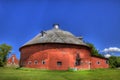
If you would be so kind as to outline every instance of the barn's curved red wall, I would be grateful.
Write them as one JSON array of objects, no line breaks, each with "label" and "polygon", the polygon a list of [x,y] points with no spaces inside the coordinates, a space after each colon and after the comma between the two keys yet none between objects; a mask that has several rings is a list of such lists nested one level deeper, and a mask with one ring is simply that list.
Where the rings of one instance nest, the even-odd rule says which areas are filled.
[{"label": "barn's curved red wall", "polygon": [[[84,46],[77,45],[63,44],[52,44],[48,43],[50,44],[40,44],[25,46],[20,49],[21,53],[20,64],[21,67],[36,68],[44,69],[55,70],[68,70],[69,68],[86,69],[105,68],[107,68],[110,66],[106,63],[106,59],[105,58],[93,57],[91,56],[90,49],[88,47]],[[80,60],[80,65],[78,66],[75,65],[76,58],[76,54],[79,54],[81,61]],[[57,62],[62,62],[62,65],[60,66],[57,65]],[[43,65],[43,60],[46,63],[44,64]],[[35,61],[37,61],[37,64],[35,64]],[[100,64],[97,64],[97,62],[100,62]]]},{"label": "barn's curved red wall", "polygon": [[[90,69],[89,63],[91,56],[89,48],[85,46],[64,44],[35,44],[37,45],[32,45],[23,47],[20,49],[21,53],[20,66],[24,67],[37,68],[45,69],[54,70],[68,70],[68,68],[86,69]],[[78,53],[81,59],[81,64],[79,66],[75,66],[76,53],[77,55]],[[60,66],[57,65],[57,62],[62,62],[62,65]],[[43,59],[45,62],[45,64],[42,64]],[[36,59],[37,63],[38,62],[37,64],[34,63]],[[30,62],[32,63],[28,64],[30,60]]]}]

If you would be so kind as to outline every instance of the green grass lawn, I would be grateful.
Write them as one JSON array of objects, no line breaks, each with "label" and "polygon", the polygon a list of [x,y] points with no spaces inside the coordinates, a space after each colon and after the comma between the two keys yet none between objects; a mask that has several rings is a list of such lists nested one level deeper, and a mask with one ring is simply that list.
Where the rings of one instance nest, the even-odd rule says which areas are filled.
[{"label": "green grass lawn", "polygon": [[102,69],[92,70],[76,71],[75,72],[69,71],[51,71],[45,70],[33,69],[19,68],[21,69],[9,68],[0,68],[0,80],[120,80],[120,69]]}]

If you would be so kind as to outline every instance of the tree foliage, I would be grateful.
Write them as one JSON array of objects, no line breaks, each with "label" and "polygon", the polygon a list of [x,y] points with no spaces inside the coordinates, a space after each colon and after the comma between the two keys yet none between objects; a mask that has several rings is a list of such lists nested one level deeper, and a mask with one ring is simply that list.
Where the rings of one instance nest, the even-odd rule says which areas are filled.
[{"label": "tree foliage", "polygon": [[87,43],[87,44],[91,49],[91,55],[94,56],[101,57],[105,57],[99,53],[99,52],[92,43]]},{"label": "tree foliage", "polygon": [[0,67],[3,67],[6,63],[7,60],[7,56],[12,48],[12,47],[6,44],[1,44],[0,47]]},{"label": "tree foliage", "polygon": [[109,59],[109,64],[111,68],[115,68],[120,67],[120,57],[116,56],[111,56]]}]

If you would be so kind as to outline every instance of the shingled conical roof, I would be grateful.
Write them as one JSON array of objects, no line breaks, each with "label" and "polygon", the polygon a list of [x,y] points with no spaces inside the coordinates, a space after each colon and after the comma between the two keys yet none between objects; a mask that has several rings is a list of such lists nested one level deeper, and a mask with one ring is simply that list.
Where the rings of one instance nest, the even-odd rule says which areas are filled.
[{"label": "shingled conical roof", "polygon": [[59,25],[54,25],[54,28],[50,30],[47,31],[43,31],[37,35],[32,39],[25,44],[23,46],[35,44],[42,43],[59,43],[70,44],[74,44],[87,46],[84,42],[76,37],[72,34],[70,32],[59,29]]}]

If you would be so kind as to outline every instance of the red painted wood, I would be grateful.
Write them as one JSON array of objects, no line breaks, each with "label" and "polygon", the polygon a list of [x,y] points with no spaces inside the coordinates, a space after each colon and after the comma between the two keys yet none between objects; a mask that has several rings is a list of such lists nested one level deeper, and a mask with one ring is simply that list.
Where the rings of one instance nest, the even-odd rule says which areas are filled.
[{"label": "red painted wood", "polygon": [[[106,60],[101,58],[91,57],[90,49],[89,48],[85,46],[65,44],[52,44],[48,43],[50,44],[39,44],[27,46],[21,48],[20,51],[21,52],[20,65],[21,67],[38,68],[42,69],[57,70],[68,70],[68,68],[86,69],[103,68],[107,68],[109,67],[107,63],[106,65],[105,63],[100,65],[96,65],[95,62],[96,61],[101,60],[99,61],[105,62]],[[79,54],[80,56],[81,62],[79,66],[76,66],[75,64],[76,58],[76,54]],[[57,65],[57,62],[62,62],[62,65],[60,66]],[[43,59],[45,62],[45,64],[42,64]],[[37,64],[33,63],[36,61],[39,63]],[[27,64],[30,62],[31,62],[31,64]],[[91,61],[91,66],[90,64]]]}]

